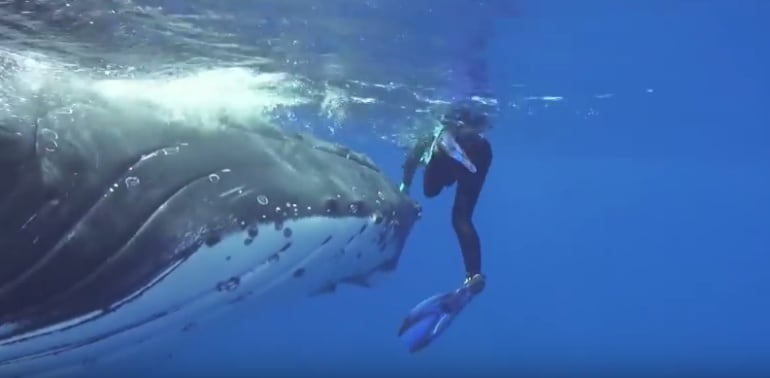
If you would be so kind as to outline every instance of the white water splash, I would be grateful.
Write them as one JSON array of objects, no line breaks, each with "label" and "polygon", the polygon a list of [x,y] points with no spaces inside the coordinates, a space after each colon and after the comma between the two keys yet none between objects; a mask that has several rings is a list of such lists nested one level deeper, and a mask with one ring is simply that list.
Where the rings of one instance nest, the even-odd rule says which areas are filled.
[{"label": "white water splash", "polygon": [[13,69],[4,73],[0,103],[10,115],[19,116],[27,104],[37,103],[37,106],[27,107],[26,111],[41,111],[39,105],[44,105],[48,108],[71,108],[84,103],[105,103],[112,107],[132,112],[139,112],[166,122],[174,122],[200,128],[215,128],[233,124],[255,127],[271,123],[276,110],[305,104],[312,101],[301,81],[286,73],[264,73],[240,67],[199,69],[162,75],[143,75],[126,69],[120,78],[105,77],[108,73],[82,70],[43,55],[22,54],[0,50],[0,55]]}]

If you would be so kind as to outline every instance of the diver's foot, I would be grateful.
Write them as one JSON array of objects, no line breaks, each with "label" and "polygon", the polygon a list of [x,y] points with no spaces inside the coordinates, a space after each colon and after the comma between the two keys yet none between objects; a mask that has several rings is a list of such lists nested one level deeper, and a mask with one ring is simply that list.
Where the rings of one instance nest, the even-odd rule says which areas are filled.
[{"label": "diver's foot", "polygon": [[467,276],[464,282],[464,286],[469,287],[474,295],[480,293],[485,287],[485,278],[482,274],[478,273],[476,274]]}]

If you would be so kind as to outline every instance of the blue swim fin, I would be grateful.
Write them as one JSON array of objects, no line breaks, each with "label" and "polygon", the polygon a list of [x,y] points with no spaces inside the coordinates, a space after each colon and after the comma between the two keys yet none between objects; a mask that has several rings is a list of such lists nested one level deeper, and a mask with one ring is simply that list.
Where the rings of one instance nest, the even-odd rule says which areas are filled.
[{"label": "blue swim fin", "polygon": [[397,335],[408,345],[410,353],[416,352],[426,347],[449,327],[454,319],[474,297],[480,291],[474,290],[468,285],[464,285],[458,289],[445,293],[432,296],[417,304],[406,316]]}]

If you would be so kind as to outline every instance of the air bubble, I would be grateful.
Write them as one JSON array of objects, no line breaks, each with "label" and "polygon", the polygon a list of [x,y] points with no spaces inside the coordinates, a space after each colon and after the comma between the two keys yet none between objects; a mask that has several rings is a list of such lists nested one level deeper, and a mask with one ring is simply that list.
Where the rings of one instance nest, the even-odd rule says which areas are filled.
[{"label": "air bubble", "polygon": [[385,200],[385,195],[382,191],[378,191],[377,194],[379,199],[381,200]]},{"label": "air bubble", "polygon": [[134,176],[129,176],[131,177],[127,177],[124,181],[127,188],[131,188],[136,186],[140,184],[140,180],[139,178]]},{"label": "air bubble", "polygon": [[219,175],[213,173],[208,176],[208,180],[213,183],[217,183],[220,179]]},{"label": "air bubble", "polygon": [[168,147],[164,148],[161,150],[164,155],[166,156],[175,154],[179,152],[180,150],[179,146],[175,146],[171,147]]},{"label": "air bubble", "polygon": [[353,203],[352,202],[349,206],[350,211],[354,214],[358,213],[359,207],[357,204]]},{"label": "air bubble", "polygon": [[257,196],[257,202],[261,205],[267,205],[269,202],[268,197],[264,195],[261,194]]}]

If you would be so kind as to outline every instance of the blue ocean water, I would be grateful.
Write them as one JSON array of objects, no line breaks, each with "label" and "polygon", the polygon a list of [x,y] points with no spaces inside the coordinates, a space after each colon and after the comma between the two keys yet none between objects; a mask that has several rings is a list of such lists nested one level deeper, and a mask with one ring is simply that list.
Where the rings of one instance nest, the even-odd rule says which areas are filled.
[{"label": "blue ocean water", "polygon": [[[419,376],[556,375],[569,376],[707,373],[732,376],[770,371],[770,307],[768,301],[770,258],[770,116],[765,106],[770,98],[768,28],[765,23],[770,4],[760,0],[734,2],[719,0],[638,2],[535,0],[506,2],[492,17],[452,27],[457,18],[445,17],[440,25],[412,17],[403,22],[406,30],[460,43],[445,57],[453,73],[445,83],[413,67],[434,67],[442,61],[420,46],[408,46],[396,57],[385,47],[373,57],[387,61],[380,71],[356,71],[354,76],[381,79],[402,74],[438,87],[425,91],[458,97],[473,95],[473,89],[493,94],[500,107],[489,135],[495,158],[473,219],[481,236],[487,287],[438,341],[422,352],[411,356],[395,336],[403,315],[427,295],[455,288],[463,278],[462,260],[449,218],[454,187],[431,201],[414,192],[425,211],[411,235],[398,268],[389,279],[370,288],[342,287],[335,293],[264,310],[254,303],[252,316],[241,312],[200,328],[181,349],[159,358],[130,361],[118,371],[148,376],[347,375]],[[360,135],[373,122],[396,121],[407,115],[389,110],[387,103],[368,119],[366,110],[353,109],[347,125],[330,136],[370,155],[396,183],[400,177],[404,151],[387,141]],[[327,40],[318,49],[333,50],[342,42]],[[285,13],[305,3],[287,0]],[[279,53],[292,57],[293,50],[285,46]],[[469,47],[470,34],[483,36]],[[378,36],[376,26],[365,32]]]},{"label": "blue ocean water", "polygon": [[[260,371],[350,375],[427,376],[551,373],[575,376],[596,373],[753,373],[770,370],[770,307],[768,303],[770,256],[770,117],[765,107],[770,95],[765,18],[770,9],[766,2],[690,1],[630,3],[549,1],[524,3],[515,17],[498,20],[485,52],[489,83],[502,104],[519,104],[502,108],[490,136],[495,158],[474,218],[481,237],[488,287],[438,342],[416,355],[409,355],[394,336],[401,318],[410,307],[429,294],[455,287],[462,278],[461,258],[449,219],[453,190],[431,201],[418,196],[425,212],[408,243],[400,267],[388,283],[371,289],[345,288],[334,295],[310,300],[231,328],[210,333],[200,346],[175,356],[185,372],[209,368],[224,375]],[[389,146],[359,144],[397,181],[403,152]],[[558,96],[528,101],[527,96]]]}]

